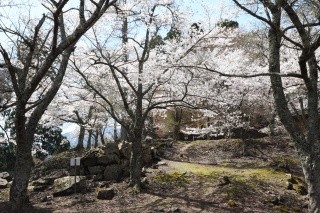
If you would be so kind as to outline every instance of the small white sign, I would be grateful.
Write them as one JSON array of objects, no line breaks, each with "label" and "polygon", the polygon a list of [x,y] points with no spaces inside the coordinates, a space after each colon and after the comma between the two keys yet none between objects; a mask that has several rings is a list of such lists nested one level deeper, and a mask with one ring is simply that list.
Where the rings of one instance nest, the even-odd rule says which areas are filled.
[{"label": "small white sign", "polygon": [[77,158],[71,158],[70,161],[70,166],[80,166],[80,159],[82,158],[79,157],[75,157]]}]

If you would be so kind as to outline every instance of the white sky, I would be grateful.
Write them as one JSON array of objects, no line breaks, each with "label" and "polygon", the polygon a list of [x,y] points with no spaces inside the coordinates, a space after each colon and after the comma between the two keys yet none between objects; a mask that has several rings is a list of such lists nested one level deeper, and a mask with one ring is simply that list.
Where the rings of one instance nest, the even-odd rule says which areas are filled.
[{"label": "white sky", "polygon": [[213,25],[218,21],[223,19],[227,19],[234,20],[238,22],[241,29],[248,29],[252,27],[251,20],[253,20],[250,15],[246,14],[237,8],[234,3],[230,0],[179,0],[183,2],[186,7],[193,11],[195,15],[193,18],[196,22],[211,21]]}]

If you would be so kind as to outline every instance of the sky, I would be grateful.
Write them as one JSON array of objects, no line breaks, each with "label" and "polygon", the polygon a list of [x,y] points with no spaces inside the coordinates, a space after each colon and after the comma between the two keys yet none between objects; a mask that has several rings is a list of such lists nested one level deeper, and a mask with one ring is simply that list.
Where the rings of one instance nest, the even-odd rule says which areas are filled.
[{"label": "sky", "polygon": [[[246,29],[250,23],[250,20],[252,20],[249,15],[244,15],[242,11],[239,14],[239,9],[235,6],[232,0],[175,0],[177,4],[181,5],[182,9],[186,9],[187,11],[191,11],[194,13],[191,18],[195,20],[194,22],[206,22],[212,25],[216,24],[218,20],[225,19],[230,19],[238,21],[240,28]],[[41,6],[41,2],[46,2],[43,0],[22,0],[17,2],[19,2],[27,4],[32,5],[30,14],[33,16],[40,16],[46,10]],[[16,9],[15,11],[14,7],[10,9],[6,7],[6,11],[13,15],[18,15]],[[78,4],[78,0],[70,0],[69,4],[74,4],[74,3]],[[22,11],[26,9],[26,7],[21,7]],[[129,1],[138,1],[136,0],[126,0]]]},{"label": "sky", "polygon": [[232,0],[181,0],[186,8],[190,9],[194,12],[195,16],[191,17],[198,22],[205,21],[211,21],[213,25],[218,21],[224,19],[229,19],[237,21],[239,23],[239,27],[244,30],[252,28],[253,24],[251,23],[253,19],[251,16],[238,9],[235,5]]}]

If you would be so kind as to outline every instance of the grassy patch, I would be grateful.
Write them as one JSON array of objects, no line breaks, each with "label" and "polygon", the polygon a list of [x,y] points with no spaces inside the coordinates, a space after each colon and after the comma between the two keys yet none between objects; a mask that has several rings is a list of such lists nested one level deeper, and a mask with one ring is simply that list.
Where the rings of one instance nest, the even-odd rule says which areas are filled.
[{"label": "grassy patch", "polygon": [[190,179],[190,177],[185,173],[174,172],[172,173],[160,173],[154,177],[154,181],[162,183],[173,183],[179,186],[181,186],[189,183]]},{"label": "grassy patch", "polygon": [[276,171],[271,168],[246,168],[246,169],[230,167],[220,166],[213,166],[203,165],[188,163],[179,162],[171,165],[174,172],[182,173],[187,172],[192,173],[198,176],[209,178],[216,180],[216,178],[224,176],[229,176],[237,179],[238,180],[242,180],[246,181],[250,180],[258,180],[266,182],[270,184],[281,185],[285,185],[286,176],[284,172],[280,171]]},{"label": "grassy patch", "polygon": [[271,166],[286,167],[290,168],[300,166],[300,163],[298,158],[297,157],[287,156],[280,156],[272,158],[272,162],[270,164]]},{"label": "grassy patch", "polygon": [[278,205],[280,206],[275,206],[274,209],[276,212],[286,213],[290,213],[290,209],[287,207],[283,205]]}]

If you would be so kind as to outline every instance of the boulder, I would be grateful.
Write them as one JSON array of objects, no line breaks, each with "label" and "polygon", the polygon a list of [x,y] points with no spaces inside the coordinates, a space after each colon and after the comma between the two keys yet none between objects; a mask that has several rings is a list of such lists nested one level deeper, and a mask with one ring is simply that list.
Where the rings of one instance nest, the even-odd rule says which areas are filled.
[{"label": "boulder", "polygon": [[97,164],[97,158],[104,155],[104,150],[100,148],[102,147],[99,147],[92,149],[87,152],[81,159],[81,165],[85,166],[83,167],[96,166]]},{"label": "boulder", "polygon": [[107,143],[104,147],[104,154],[108,156],[109,155],[115,155],[119,156],[120,152],[119,153],[119,148],[117,143]]},{"label": "boulder", "polygon": [[7,180],[9,183],[12,179],[12,176],[7,172],[1,172],[0,174],[0,178],[3,179]]},{"label": "boulder", "polygon": [[112,200],[115,195],[115,190],[112,188],[108,188],[106,189],[102,189],[98,191],[98,193],[97,198],[103,200]]},{"label": "boulder", "polygon": [[117,181],[121,177],[122,171],[122,167],[121,165],[113,164],[114,165],[110,165],[106,166],[104,173],[104,179],[107,181],[113,180]]},{"label": "boulder", "polygon": [[67,176],[65,177],[59,178],[55,180],[54,179],[53,190],[53,196],[62,196],[69,195],[73,193],[74,193],[74,188],[76,183],[77,191],[81,191],[84,189],[86,189],[86,180],[85,176],[77,176],[75,181],[75,177],[73,176]]},{"label": "boulder", "polygon": [[148,146],[143,146],[142,155],[143,164],[145,165],[146,164],[151,164],[153,160],[151,148]]},{"label": "boulder", "polygon": [[93,175],[92,180],[95,181],[100,181],[104,180],[104,174],[96,174],[98,175]]},{"label": "boulder", "polygon": [[101,166],[91,166],[93,167],[88,167],[88,169],[91,175],[96,175],[103,174],[105,169],[105,167]]},{"label": "boulder", "polygon": [[114,153],[109,153],[111,154],[107,154],[102,156],[97,157],[97,164],[102,165],[119,164],[120,164],[120,159],[119,155],[118,155]]},{"label": "boulder", "polygon": [[122,175],[123,177],[127,177],[130,176],[130,160],[128,159],[122,159],[121,164],[122,171],[123,171]]},{"label": "boulder", "polygon": [[45,176],[44,174],[41,179],[42,179],[49,182],[51,184],[53,184],[54,180],[62,177],[69,176],[69,172],[65,169],[57,169],[59,170],[55,170],[47,171]]},{"label": "boulder", "polygon": [[0,178],[0,189],[3,189],[8,187],[8,181],[5,179]]},{"label": "boulder", "polygon": [[124,141],[120,143],[119,142],[118,147],[120,152],[120,156],[127,159],[130,159],[131,155],[131,149],[132,143],[125,141]]},{"label": "boulder", "polygon": [[48,186],[54,184],[52,183],[54,182],[49,179],[43,179],[41,178],[37,180],[32,182],[32,185],[35,186]]},{"label": "boulder", "polygon": [[44,192],[47,188],[48,187],[44,185],[42,186],[34,186],[33,189],[34,192]]}]

